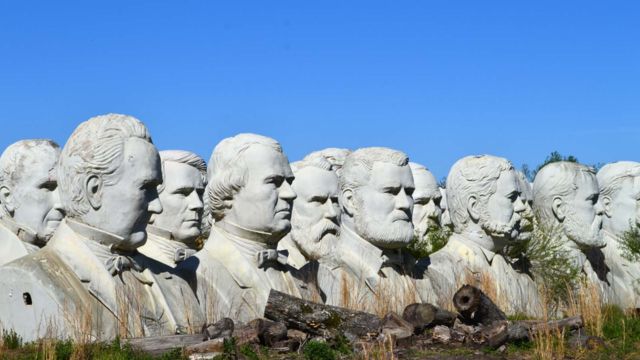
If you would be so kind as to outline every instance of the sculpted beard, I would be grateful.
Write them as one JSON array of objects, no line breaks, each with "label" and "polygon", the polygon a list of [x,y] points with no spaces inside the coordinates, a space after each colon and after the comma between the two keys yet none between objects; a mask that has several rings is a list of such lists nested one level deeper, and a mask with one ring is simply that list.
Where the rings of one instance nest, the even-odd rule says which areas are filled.
[{"label": "sculpted beard", "polygon": [[310,260],[317,260],[327,255],[330,250],[334,240],[340,235],[340,227],[335,222],[328,219],[322,219],[319,223],[313,224],[297,221],[292,224],[291,234],[292,238],[306,258]]},{"label": "sculpted beard", "polygon": [[601,216],[596,215],[592,223],[588,227],[575,219],[575,212],[570,210],[564,221],[564,232],[570,240],[582,246],[591,247],[601,247],[605,245],[604,240],[600,233],[602,221]]},{"label": "sculpted beard", "polygon": [[482,209],[482,213],[480,217],[480,225],[491,237],[501,239],[514,239],[518,237],[520,230],[520,225],[521,217],[518,213],[514,212],[509,222],[507,223],[492,221],[486,209]]},{"label": "sculpted beard", "polygon": [[432,219],[426,211],[424,213],[418,224],[414,225],[414,236],[421,240],[426,237],[428,233],[439,229],[439,225],[433,218]]}]

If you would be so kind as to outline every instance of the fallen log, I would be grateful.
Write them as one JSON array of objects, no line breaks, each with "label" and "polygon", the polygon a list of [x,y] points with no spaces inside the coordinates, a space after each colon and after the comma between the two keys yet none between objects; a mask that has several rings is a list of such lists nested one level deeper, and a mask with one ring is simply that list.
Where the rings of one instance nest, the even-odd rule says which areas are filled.
[{"label": "fallen log", "polygon": [[406,306],[401,317],[410,323],[414,326],[414,331],[417,335],[421,333],[427,328],[433,327],[438,325],[442,325],[452,327],[456,318],[456,314],[427,303],[416,303]]},{"label": "fallen log", "polygon": [[338,307],[320,304],[294,297],[272,289],[269,295],[265,309],[264,316],[268,319],[286,324],[288,328],[292,328],[310,334],[323,337],[327,339],[333,339],[343,334],[348,340],[376,336],[380,333],[381,319],[372,314]]},{"label": "fallen log", "polygon": [[583,321],[581,316],[576,316],[558,320],[546,321],[515,321],[511,322],[507,321],[501,321],[495,322],[490,326],[484,327],[474,334],[471,335],[473,342],[479,345],[497,348],[508,342],[513,342],[525,340],[532,341],[540,332],[547,331],[559,331],[580,329],[583,325]]},{"label": "fallen log", "polygon": [[487,296],[479,289],[470,285],[463,285],[455,294],[453,298],[453,302],[456,309],[460,314],[464,322],[473,325],[482,324],[480,325],[488,326],[497,321],[503,321],[507,319],[503,311]]},{"label": "fallen log", "polygon": [[140,350],[155,356],[161,355],[176,348],[184,348],[201,343],[206,340],[206,336],[201,334],[195,335],[175,335],[151,337],[134,338],[123,341],[123,345],[128,344],[133,348]]}]

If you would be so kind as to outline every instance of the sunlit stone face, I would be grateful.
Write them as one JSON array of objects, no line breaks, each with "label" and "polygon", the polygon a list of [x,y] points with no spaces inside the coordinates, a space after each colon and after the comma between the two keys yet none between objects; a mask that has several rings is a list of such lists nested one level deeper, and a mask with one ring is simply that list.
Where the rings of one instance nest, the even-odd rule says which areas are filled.
[{"label": "sunlit stone face", "polygon": [[519,214],[525,209],[519,194],[519,187],[515,172],[512,170],[507,171],[502,171],[496,182],[496,190],[488,199],[486,206],[486,211],[482,211],[480,217],[480,224],[483,229],[495,239],[502,239],[509,240],[514,239],[519,235],[521,215]]},{"label": "sunlit stone face", "polygon": [[157,192],[157,187],[162,181],[159,155],[154,145],[144,140],[137,138],[130,138],[125,143],[124,148],[123,161],[120,166],[118,179],[115,184],[102,186],[101,204],[98,217],[94,217],[95,224],[90,224],[100,229],[122,237],[124,241],[116,246],[124,250],[132,250],[144,244],[146,240],[146,227],[151,215],[155,213],[159,213],[163,210]]},{"label": "sunlit stone face", "polygon": [[412,196],[414,201],[412,220],[414,227],[414,231],[415,235],[418,239],[422,239],[426,236],[428,232],[440,228],[442,210],[440,206],[442,198],[442,195],[437,185],[435,178],[431,173],[424,169],[414,169],[412,172],[415,185],[415,189]]},{"label": "sunlit stone face", "polygon": [[340,208],[338,202],[338,178],[333,171],[321,169],[317,167],[307,166],[297,171],[292,186],[298,198],[294,201],[291,222],[292,226],[291,233],[292,238],[306,258],[313,260],[318,260],[327,254],[338,235],[340,230],[339,226]]},{"label": "sunlit stone face", "polygon": [[17,177],[4,184],[2,194],[5,196],[2,201],[15,222],[21,226],[28,229],[36,234],[36,241],[38,245],[43,245],[54,233],[63,217],[62,208],[58,194],[57,185],[57,178],[55,169],[60,153],[59,148],[53,147],[48,143],[35,143],[31,146],[22,148],[18,150],[26,153],[20,154],[21,163],[16,165],[20,168],[14,171],[12,175]]},{"label": "sunlit stone face", "polygon": [[364,239],[381,248],[398,248],[406,246],[413,238],[413,230],[412,219],[414,183],[411,171],[408,165],[400,166],[384,162],[375,162],[371,170],[368,183],[356,190],[354,194],[357,209],[354,215],[355,230]]},{"label": "sunlit stone face", "polygon": [[524,206],[524,209],[521,214],[522,218],[520,224],[520,233],[517,238],[520,240],[527,240],[531,238],[531,234],[533,230],[533,225],[534,215],[532,207],[533,201],[533,196],[531,186],[523,174],[517,172],[520,195],[520,197]]},{"label": "sunlit stone face", "polygon": [[188,244],[192,244],[201,232],[200,225],[203,209],[203,203],[202,198],[204,190],[204,183],[202,175],[198,169],[188,164],[171,161],[164,161],[164,168],[163,191],[158,194],[163,207],[162,213],[155,215],[153,220],[153,224],[171,232],[175,240]]},{"label": "sunlit stone face", "polygon": [[576,190],[573,197],[566,197],[565,215],[565,219],[562,222],[563,229],[568,238],[577,244],[582,247],[600,247],[604,245],[604,242],[600,232],[602,224],[602,210],[598,202],[599,196],[599,191],[597,181],[595,175],[591,174],[583,174],[575,179]]},{"label": "sunlit stone face", "polygon": [[267,146],[258,144],[250,147],[241,156],[246,168],[245,183],[233,198],[231,207],[225,216],[225,220],[247,229],[273,235],[265,240],[275,243],[291,230],[291,215],[293,200],[297,197],[291,186],[294,177],[285,155]]}]

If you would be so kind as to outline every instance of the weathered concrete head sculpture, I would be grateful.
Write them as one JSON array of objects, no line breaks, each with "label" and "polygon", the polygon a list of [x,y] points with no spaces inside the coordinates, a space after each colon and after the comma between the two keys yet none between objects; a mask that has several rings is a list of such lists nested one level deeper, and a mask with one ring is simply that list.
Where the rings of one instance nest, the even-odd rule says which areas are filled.
[{"label": "weathered concrete head sculpture", "polygon": [[410,161],[409,165],[412,171],[415,187],[413,194],[414,205],[413,208],[413,223],[415,236],[419,239],[424,238],[428,232],[440,228],[441,224],[441,220],[442,210],[440,206],[442,196],[436,180],[432,173],[422,165]]},{"label": "weathered concrete head sculpture", "polygon": [[327,148],[321,150],[310,153],[302,160],[312,160],[316,158],[321,158],[330,164],[331,168],[330,170],[335,172],[339,177],[346,158],[351,152],[350,150],[341,148]]},{"label": "weathered concrete head sculpture", "polygon": [[42,246],[53,234],[63,217],[62,206],[58,195],[56,167],[60,153],[60,147],[51,140],[21,140],[11,145],[5,150],[0,158],[0,215],[14,222],[25,231],[30,232],[33,236],[28,237],[34,244]]},{"label": "weathered concrete head sculpture", "polygon": [[593,169],[582,164],[561,161],[548,164],[537,173],[533,186],[534,210],[542,225],[550,229],[560,228],[569,240],[578,247],[582,249],[605,246],[600,232],[602,221],[602,209],[598,201],[599,195],[598,183]]},{"label": "weathered concrete head sculpture", "polygon": [[[452,166],[447,179],[447,202],[455,233],[465,234],[477,241],[481,242],[483,247],[489,250],[494,251],[502,249],[507,242],[516,238],[519,234],[521,217],[520,213],[525,209],[520,197],[517,176],[511,163],[503,158],[487,155],[465,157],[459,160]],[[472,234],[480,234],[479,238]]]},{"label": "weathered concrete head sculpture", "polygon": [[216,224],[235,235],[271,244],[275,244],[290,231],[292,202],[297,197],[291,186],[294,177],[287,159],[280,145],[276,140],[256,134],[240,134],[221,141],[213,151],[208,167],[209,181],[206,192],[208,210]]},{"label": "weathered concrete head sculpture", "polygon": [[205,160],[192,152],[180,150],[168,150],[160,152],[163,179],[163,183],[158,187],[159,197],[163,207],[162,213],[153,215],[150,220],[150,224],[170,232],[173,239],[193,247],[196,239],[201,233],[201,224],[203,209],[202,199],[206,183],[207,171]]},{"label": "weathered concrete head sculpture", "polygon": [[108,114],[92,118],[79,125],[68,140],[61,154],[58,174],[61,198],[69,218],[114,235],[112,244],[104,244],[116,249],[127,251],[133,250],[145,243],[147,235],[145,230],[151,215],[162,212],[162,206],[158,197],[157,186],[162,183],[161,165],[158,153],[144,124],[131,116],[116,114]]},{"label": "weathered concrete head sculpture", "polygon": [[350,154],[345,161],[340,178],[340,202],[342,209],[342,226],[352,231],[367,241],[380,248],[387,249],[401,248],[409,244],[413,237],[412,215],[414,183],[407,155],[399,151],[386,148],[372,147],[359,149]]},{"label": "weathered concrete head sculpture", "polygon": [[340,208],[338,201],[338,178],[331,165],[323,156],[305,158],[306,160],[296,162],[294,170],[295,179],[291,185],[297,196],[294,202],[291,221],[292,226],[291,235],[292,239],[304,257],[310,260],[317,260],[326,255],[340,232],[339,222]]},{"label": "weathered concrete head sculpture", "polygon": [[533,202],[533,197],[531,184],[523,173],[519,171],[516,171],[518,178],[521,199],[525,208],[525,210],[521,213],[521,217],[522,217],[520,226],[521,230],[517,240],[526,240],[530,239],[533,229],[533,224],[534,218],[532,206]]},{"label": "weathered concrete head sculpture", "polygon": [[447,192],[445,188],[439,188],[441,195],[440,206],[442,214],[441,215],[441,224],[443,227],[452,228],[453,226],[451,222],[451,219],[447,202]]},{"label": "weathered concrete head sculpture", "polygon": [[597,174],[597,178],[599,186],[601,202],[604,214],[602,228],[614,235],[619,235],[628,230],[632,226],[640,226],[640,163],[628,161],[621,161],[603,166]]}]

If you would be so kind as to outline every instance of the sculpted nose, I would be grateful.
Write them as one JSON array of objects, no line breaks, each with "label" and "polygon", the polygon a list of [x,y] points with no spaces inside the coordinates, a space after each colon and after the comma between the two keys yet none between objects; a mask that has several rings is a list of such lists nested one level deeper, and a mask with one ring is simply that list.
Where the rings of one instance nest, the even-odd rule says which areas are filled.
[{"label": "sculpted nose", "polygon": [[198,210],[203,209],[204,205],[202,200],[197,191],[193,190],[189,196],[189,209],[194,210]]},{"label": "sculpted nose", "polygon": [[523,201],[519,195],[514,204],[514,212],[519,213],[523,212],[526,208]]},{"label": "sculpted nose", "polygon": [[337,205],[330,199],[329,198],[325,204],[326,208],[325,217],[328,218],[337,218],[338,214]]},{"label": "sculpted nose", "polygon": [[396,207],[397,209],[406,210],[412,210],[413,204],[413,198],[409,195],[406,192],[404,188],[401,190],[396,197]]},{"label": "sculpted nose", "polygon": [[297,195],[289,183],[290,182],[284,181],[280,189],[279,193],[279,197],[282,199],[292,201],[297,197]]},{"label": "sculpted nose", "polygon": [[60,196],[59,190],[57,187],[52,193],[52,199],[53,209],[55,209],[61,211],[63,210],[63,207],[62,202]]},{"label": "sculpted nose", "polygon": [[148,207],[148,211],[153,214],[159,214],[163,211],[163,207],[160,200],[158,196],[156,195],[149,203]]},{"label": "sculpted nose", "polygon": [[601,202],[602,201],[598,201],[595,205],[595,209],[596,215],[601,216],[604,214],[604,208]]}]

